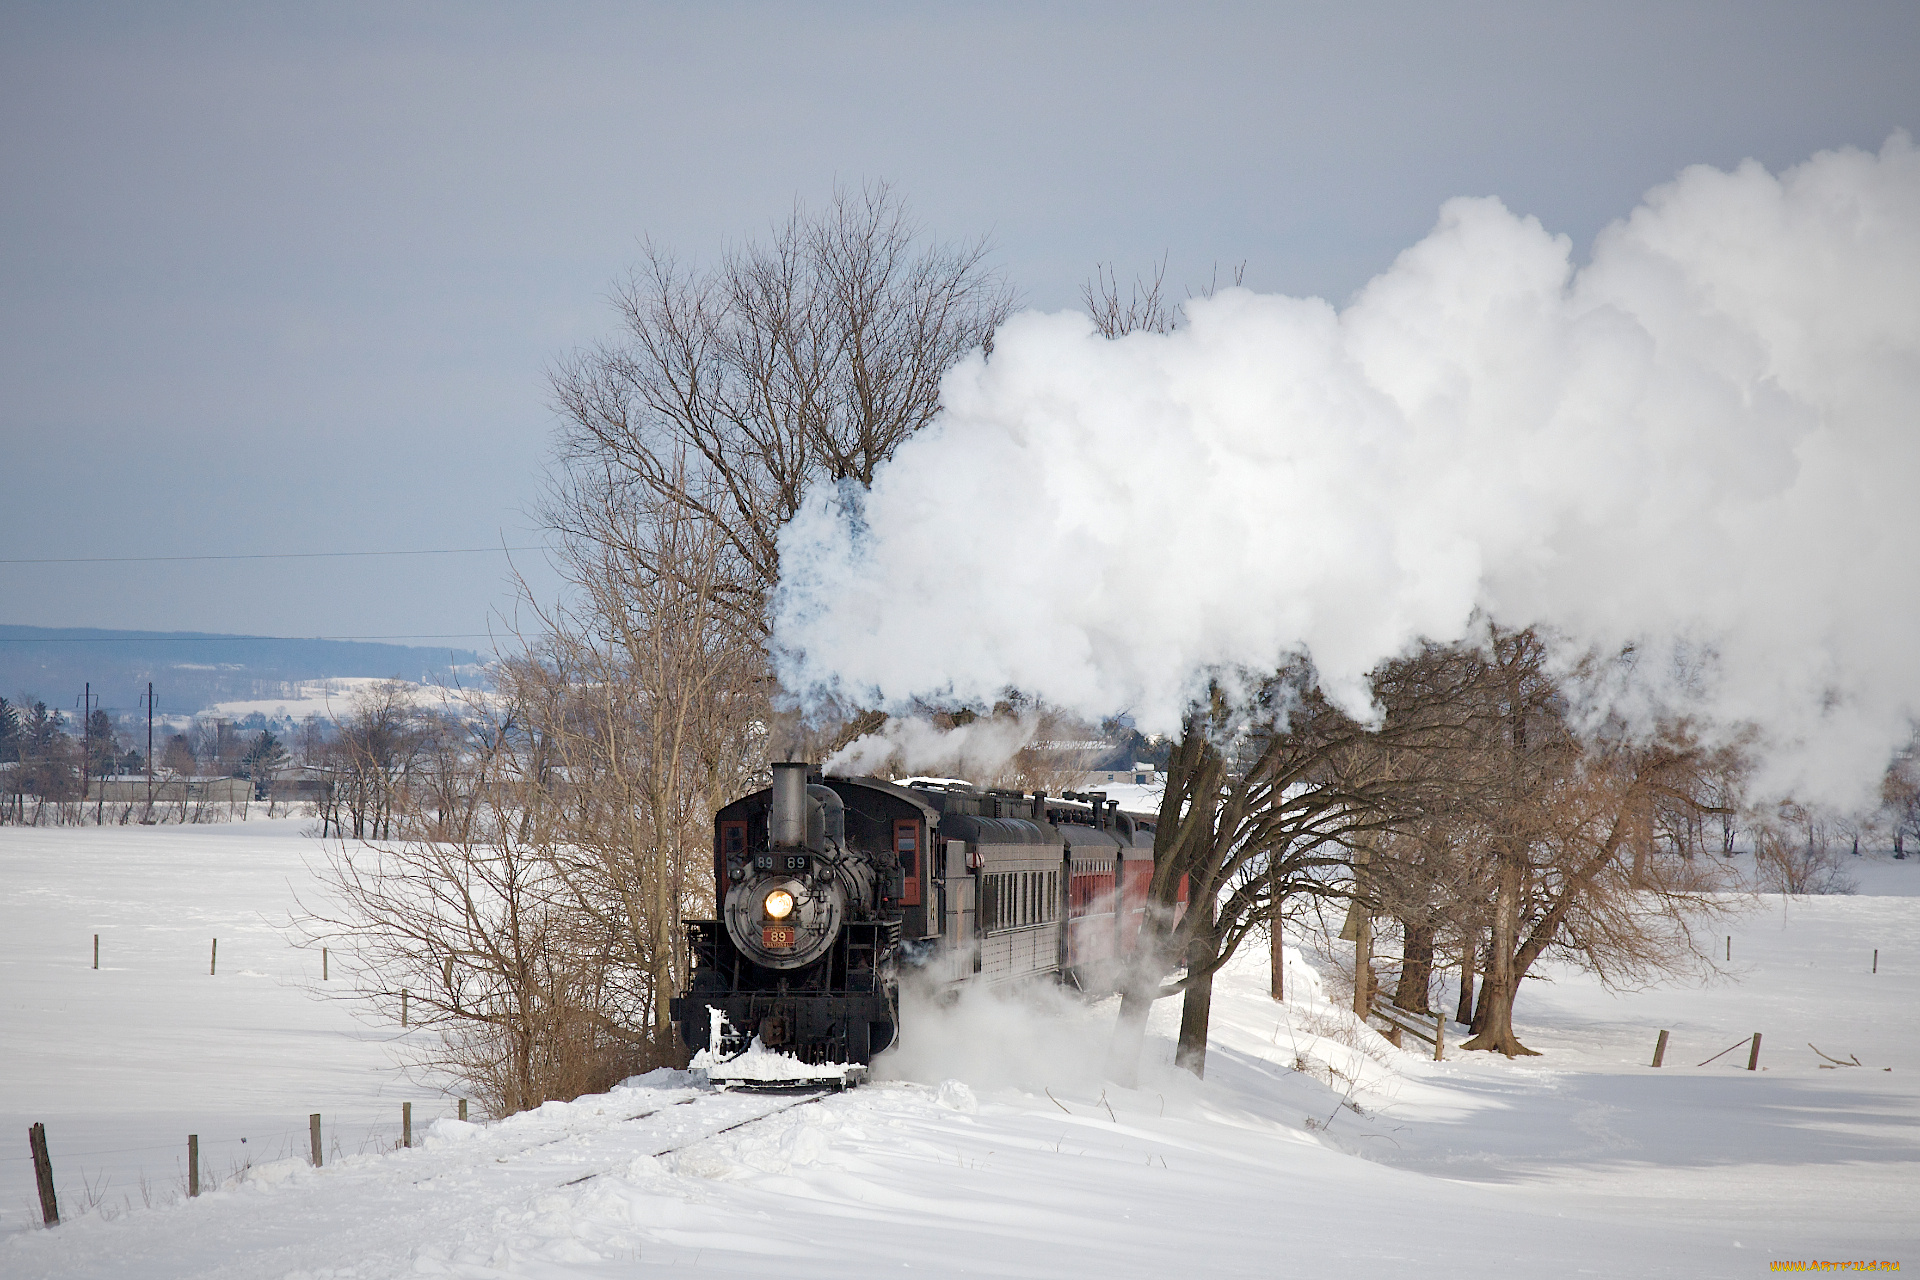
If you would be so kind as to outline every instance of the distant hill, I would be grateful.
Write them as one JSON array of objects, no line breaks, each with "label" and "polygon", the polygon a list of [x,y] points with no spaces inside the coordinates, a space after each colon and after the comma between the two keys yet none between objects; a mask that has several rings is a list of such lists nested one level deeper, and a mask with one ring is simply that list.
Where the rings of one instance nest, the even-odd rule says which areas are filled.
[{"label": "distant hill", "polygon": [[43,699],[50,707],[71,711],[88,681],[108,712],[120,715],[136,711],[151,680],[159,712],[187,716],[216,703],[295,696],[300,682],[349,677],[399,678],[419,683],[484,684],[480,666],[487,660],[475,650],[333,640],[73,628],[63,629],[0,625],[0,695]]}]

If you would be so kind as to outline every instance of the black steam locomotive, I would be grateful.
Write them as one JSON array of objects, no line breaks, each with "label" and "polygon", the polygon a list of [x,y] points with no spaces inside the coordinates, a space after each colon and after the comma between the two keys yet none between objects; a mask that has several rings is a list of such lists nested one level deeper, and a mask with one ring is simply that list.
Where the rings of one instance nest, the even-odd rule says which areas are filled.
[{"label": "black steam locomotive", "polygon": [[714,868],[719,919],[688,922],[691,971],[686,992],[669,1010],[688,1048],[732,1057],[754,1041],[812,1064],[864,1064],[895,1041],[899,1031],[898,982],[903,969],[918,968],[934,983],[1004,982],[1048,976],[1094,985],[1135,943],[1151,874],[1152,824],[1124,813],[1100,794],[1051,797],[941,782],[900,785],[875,779],[810,776],[804,763],[774,764],[772,786],[734,801],[715,816]]}]

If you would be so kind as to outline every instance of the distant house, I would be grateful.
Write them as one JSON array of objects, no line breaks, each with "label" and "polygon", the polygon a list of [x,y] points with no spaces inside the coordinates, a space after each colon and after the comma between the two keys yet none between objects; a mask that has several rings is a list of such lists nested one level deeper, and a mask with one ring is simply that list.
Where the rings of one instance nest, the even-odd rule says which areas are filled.
[{"label": "distant house", "polygon": [[1083,787],[1127,785],[1154,786],[1164,780],[1153,764],[1146,762],[1136,762],[1131,770],[1097,770],[1084,775]]},{"label": "distant house", "polygon": [[332,784],[334,775],[331,770],[308,766],[291,766],[277,774],[272,785],[273,799],[291,801],[315,801],[325,796]]}]

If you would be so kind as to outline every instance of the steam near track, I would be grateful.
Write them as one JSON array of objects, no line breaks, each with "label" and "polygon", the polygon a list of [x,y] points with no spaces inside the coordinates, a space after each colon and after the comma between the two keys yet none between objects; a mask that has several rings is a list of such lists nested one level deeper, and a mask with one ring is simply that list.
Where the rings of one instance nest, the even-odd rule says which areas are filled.
[{"label": "steam near track", "polygon": [[1643,719],[1661,709],[1758,726],[1769,749],[1761,790],[1845,802],[1863,797],[1920,707],[1920,520],[1920,153],[1900,134],[1878,152],[1826,151],[1790,171],[1689,169],[1599,236],[1583,266],[1569,240],[1487,198],[1449,201],[1435,229],[1345,305],[1235,290],[1192,304],[1182,331],[1103,340],[1081,315],[1020,314],[1000,330],[991,360],[975,355],[947,377],[942,419],[902,447],[868,493],[819,489],[784,535],[776,624],[788,687],[897,707],[919,694],[987,702],[1012,685],[1092,716],[1130,709],[1146,728],[1166,730],[1209,671],[1270,668],[1288,651],[1309,650],[1330,696],[1366,715],[1366,672],[1420,639],[1462,638],[1476,617],[1553,628],[1564,656],[1639,646],[1632,672],[1581,688],[1596,708]]}]

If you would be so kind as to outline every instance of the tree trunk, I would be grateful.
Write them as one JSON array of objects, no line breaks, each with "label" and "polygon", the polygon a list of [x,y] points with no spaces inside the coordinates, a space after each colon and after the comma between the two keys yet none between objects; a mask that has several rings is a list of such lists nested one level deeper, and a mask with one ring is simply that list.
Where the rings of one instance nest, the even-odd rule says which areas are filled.
[{"label": "tree trunk", "polygon": [[1152,1004],[1152,987],[1129,981],[1122,993],[1122,999],[1109,1051],[1107,1074],[1118,1084],[1131,1088],[1137,1083],[1139,1061],[1143,1047],[1147,1020]]},{"label": "tree trunk", "polygon": [[1469,930],[1462,946],[1460,982],[1455,1021],[1463,1025],[1470,1025],[1474,1016],[1474,1002],[1478,947],[1477,942],[1477,931]]},{"label": "tree trunk", "polygon": [[1278,861],[1270,855],[1269,872],[1270,917],[1269,921],[1270,943],[1270,997],[1276,1001],[1284,1001],[1284,948],[1281,906],[1278,894],[1275,867]]},{"label": "tree trunk", "polygon": [[1210,1005],[1214,974],[1208,972],[1188,986],[1183,997],[1182,1015],[1175,1060],[1176,1065],[1193,1073],[1196,1077],[1204,1078],[1210,1017]]},{"label": "tree trunk", "polygon": [[[1118,974],[1122,1000],[1109,1053],[1107,1074],[1124,1087],[1133,1087],[1138,1077],[1138,1062],[1143,1048],[1148,1014],[1174,959],[1168,912],[1151,909],[1144,911],[1132,954],[1121,959]],[[1116,886],[1116,910],[1124,910],[1125,898]]]},{"label": "tree trunk", "polygon": [[1399,1008],[1424,1014],[1429,1013],[1429,990],[1433,965],[1434,945],[1433,929],[1430,923],[1402,920],[1402,961],[1394,1001]]},{"label": "tree trunk", "polygon": [[1467,1050],[1497,1050],[1509,1057],[1538,1055],[1519,1041],[1512,1027],[1512,1012],[1517,986],[1513,979],[1510,963],[1503,966],[1496,955],[1494,965],[1482,985],[1477,1019],[1482,1029],[1461,1047]]},{"label": "tree trunk", "polygon": [[1371,1014],[1371,1000],[1373,995],[1371,917],[1363,910],[1358,919],[1355,947],[1355,966],[1352,1007],[1355,1014],[1364,1023]]},{"label": "tree trunk", "polygon": [[1538,1056],[1519,1042],[1510,1022],[1517,989],[1516,958],[1523,868],[1520,857],[1504,850],[1500,856],[1488,967],[1475,1013],[1475,1035],[1461,1047],[1466,1050],[1494,1050],[1509,1056]]},{"label": "tree trunk", "polygon": [[1176,1065],[1204,1079],[1213,977],[1211,965],[1218,952],[1212,896],[1207,894],[1200,902],[1190,904],[1189,913],[1199,912],[1198,927],[1187,948],[1187,962],[1190,976],[1195,967],[1206,968],[1207,972],[1196,980],[1191,979],[1183,995],[1182,1015],[1175,1059]]}]

